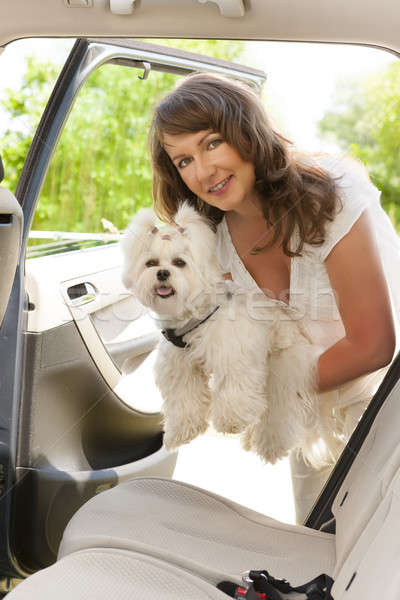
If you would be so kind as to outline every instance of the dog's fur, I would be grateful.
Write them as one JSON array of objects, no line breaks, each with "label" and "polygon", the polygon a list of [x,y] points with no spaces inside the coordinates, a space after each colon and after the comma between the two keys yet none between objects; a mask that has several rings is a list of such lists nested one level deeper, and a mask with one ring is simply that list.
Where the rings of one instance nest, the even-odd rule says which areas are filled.
[{"label": "dog's fur", "polygon": [[160,343],[155,369],[156,383],[162,393],[165,424],[164,445],[171,450],[205,432],[211,420],[217,432],[242,433],[243,448],[254,451],[266,461],[273,463],[295,448],[300,449],[307,460],[315,466],[321,466],[324,461],[315,449],[319,438],[333,439],[327,410],[323,417],[315,389],[316,360],[322,349],[313,345],[298,321],[292,318],[291,309],[272,301],[251,318],[246,294],[230,294],[216,258],[216,236],[210,224],[185,202],[175,215],[175,224],[159,230],[155,229],[156,219],[152,210],[140,210],[123,236],[121,246],[124,259],[122,277],[125,286],[134,293],[141,303],[153,311],[163,328],[181,329],[193,318],[204,319],[218,305],[218,310],[207,320],[185,336],[186,348],[178,348],[164,338]]}]

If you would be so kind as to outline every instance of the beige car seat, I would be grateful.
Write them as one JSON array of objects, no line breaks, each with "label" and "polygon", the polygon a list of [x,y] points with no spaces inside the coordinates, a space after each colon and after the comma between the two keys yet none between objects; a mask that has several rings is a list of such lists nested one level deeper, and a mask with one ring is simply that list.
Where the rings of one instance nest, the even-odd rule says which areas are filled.
[{"label": "beige car seat", "polygon": [[276,577],[285,577],[294,585],[299,585],[324,572],[335,579],[331,594],[335,600],[396,600],[400,597],[400,573],[398,566],[400,555],[400,382],[397,382],[389,393],[335,499],[333,510],[336,520],[336,534],[313,530],[307,527],[284,524],[213,494],[180,482],[154,478],[143,478],[124,483],[93,498],[75,514],[65,531],[56,564],[30,577],[6,597],[10,600],[106,600],[150,600],[171,599],[177,600],[228,599],[226,595],[214,586],[224,578],[240,584],[242,572],[248,569],[267,569]]}]

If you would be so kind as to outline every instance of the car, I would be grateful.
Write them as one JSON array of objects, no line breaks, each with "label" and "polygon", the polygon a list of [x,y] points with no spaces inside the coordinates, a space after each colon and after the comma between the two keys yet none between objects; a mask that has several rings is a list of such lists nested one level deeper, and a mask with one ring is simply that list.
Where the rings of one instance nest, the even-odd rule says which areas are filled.
[{"label": "car", "polygon": [[[244,569],[267,569],[297,586],[322,573],[334,578],[333,599],[394,599],[399,593],[396,560],[399,554],[396,531],[399,497],[398,405],[400,364],[396,358],[303,525],[286,525],[214,494],[172,479],[177,455],[163,449],[160,408],[135,397],[130,405],[122,389],[124,368],[133,372],[144,366],[160,337],[148,316],[120,282],[119,232],[108,213],[104,222],[107,231],[31,231],[37,209],[53,173],[65,167],[58,157],[65,135],[81,136],[86,142],[83,165],[90,169],[90,158],[110,135],[102,108],[118,97],[116,87],[102,88],[96,76],[108,68],[128,75],[131,95],[137,87],[138,104],[148,81],[155,87],[168,76],[170,83],[192,71],[209,71],[237,78],[260,91],[267,75],[259,69],[133,38],[192,38],[302,41],[368,45],[400,53],[400,39],[396,26],[400,9],[393,0],[367,7],[359,0],[313,4],[305,0],[275,4],[261,0],[218,0],[206,3],[195,0],[109,0],[46,0],[33,6],[29,0],[5,0],[0,7],[0,49],[23,37],[76,38],[54,86],[29,149],[15,193],[0,187],[0,392],[1,396],[0,521],[0,557],[2,589],[11,600],[46,598],[171,597],[183,596],[194,599],[227,597],[216,585],[227,578],[238,584]],[[91,84],[87,131],[81,129],[74,112],[80,101],[84,107]],[[79,207],[95,205],[97,196],[85,188],[85,197],[73,199]],[[148,121],[136,122],[129,135],[141,140]],[[109,190],[120,185],[110,169],[101,185]],[[119,174],[124,185],[129,181],[130,171]],[[117,199],[122,210],[129,210],[122,196]],[[61,227],[69,209],[64,205],[60,220]],[[246,474],[238,473],[238,485],[242,485]],[[121,84],[121,98],[129,89]],[[6,161],[0,175],[7,176]],[[142,110],[152,110],[143,100]]]}]

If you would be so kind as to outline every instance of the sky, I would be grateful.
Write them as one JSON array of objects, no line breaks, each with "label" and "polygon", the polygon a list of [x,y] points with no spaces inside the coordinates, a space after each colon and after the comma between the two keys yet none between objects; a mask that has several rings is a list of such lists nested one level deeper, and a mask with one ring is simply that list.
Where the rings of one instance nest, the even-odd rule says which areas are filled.
[{"label": "sky", "polygon": [[254,57],[254,66],[264,70],[267,75],[266,94],[270,99],[273,116],[286,134],[301,149],[314,151],[329,150],[329,146],[317,137],[317,123],[332,106],[336,85],[340,80],[369,75],[380,71],[398,59],[386,51],[365,47],[334,44],[319,44],[268,42],[249,44],[248,55]]},{"label": "sky", "polygon": [[[335,88],[340,79],[369,74],[379,71],[397,59],[390,53],[373,48],[332,44],[315,44],[280,42],[251,42],[247,44],[245,62],[265,71],[267,75],[266,90],[268,105],[274,121],[282,132],[288,136],[300,149],[314,151],[330,149],[317,136],[317,122],[332,105],[332,100]],[[21,40],[9,45],[0,56],[0,99],[6,88],[14,88],[18,86],[24,71],[26,55],[34,52],[44,59],[52,59],[61,65],[66,58],[73,44],[73,40]],[[0,112],[0,135],[9,125],[4,114]]]}]

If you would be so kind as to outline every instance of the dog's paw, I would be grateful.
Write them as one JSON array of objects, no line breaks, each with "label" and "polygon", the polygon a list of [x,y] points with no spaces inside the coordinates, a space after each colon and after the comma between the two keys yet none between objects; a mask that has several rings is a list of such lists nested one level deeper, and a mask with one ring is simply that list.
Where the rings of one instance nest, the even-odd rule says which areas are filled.
[{"label": "dog's paw", "polygon": [[242,432],[241,439],[241,444],[242,448],[246,451],[251,451],[253,448],[253,440],[252,440],[254,432],[255,427],[254,425],[250,425]]},{"label": "dog's paw", "polygon": [[268,426],[263,426],[262,422],[255,425],[251,426],[243,433],[241,442],[243,449],[254,452],[265,462],[273,464],[279,460],[287,456],[292,446],[288,440],[277,431]]},{"label": "dog's paw", "polygon": [[238,416],[234,415],[222,415],[217,412],[211,414],[211,419],[214,427],[217,432],[231,434],[237,434],[243,432],[248,425],[247,421],[242,420]]},{"label": "dog's paw", "polygon": [[289,453],[289,449],[283,444],[276,444],[269,445],[269,446],[265,445],[261,450],[256,448],[255,451],[262,460],[267,463],[274,464],[278,461],[286,457]]},{"label": "dog's paw", "polygon": [[193,423],[187,421],[179,423],[174,423],[173,427],[165,426],[164,438],[163,439],[164,447],[169,451],[176,449],[180,446],[188,443],[206,431],[208,427],[208,422],[204,421]]}]

